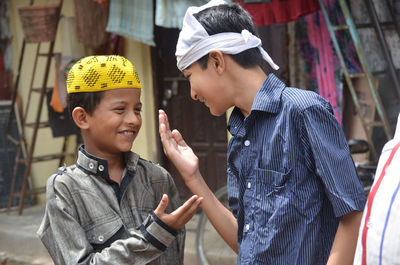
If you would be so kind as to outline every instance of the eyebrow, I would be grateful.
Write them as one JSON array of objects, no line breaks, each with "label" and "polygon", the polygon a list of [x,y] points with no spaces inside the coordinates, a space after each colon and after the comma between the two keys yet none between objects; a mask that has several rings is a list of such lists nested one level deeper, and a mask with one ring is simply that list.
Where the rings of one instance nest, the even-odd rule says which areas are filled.
[{"label": "eyebrow", "polygon": [[[120,101],[111,102],[111,106],[112,105],[127,104],[127,102],[122,100],[118,100]],[[140,101],[139,101],[134,104],[135,106],[139,105],[143,105],[144,104]]]}]

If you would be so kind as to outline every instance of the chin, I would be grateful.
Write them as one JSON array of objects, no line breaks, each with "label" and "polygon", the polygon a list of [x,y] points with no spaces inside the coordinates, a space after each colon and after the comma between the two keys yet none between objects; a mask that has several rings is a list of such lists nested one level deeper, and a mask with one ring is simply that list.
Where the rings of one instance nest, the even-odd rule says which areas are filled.
[{"label": "chin", "polygon": [[118,149],[122,152],[126,152],[131,151],[133,144],[132,144],[128,146],[122,146]]},{"label": "chin", "polygon": [[225,112],[226,111],[222,112],[219,112],[210,108],[210,110],[209,108],[210,112],[213,116],[218,116],[216,117],[222,116]]}]

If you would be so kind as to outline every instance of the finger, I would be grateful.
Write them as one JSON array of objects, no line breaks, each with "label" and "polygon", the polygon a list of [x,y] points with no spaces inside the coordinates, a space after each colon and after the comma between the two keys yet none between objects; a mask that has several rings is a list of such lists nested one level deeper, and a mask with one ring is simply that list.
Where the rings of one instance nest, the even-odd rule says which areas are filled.
[{"label": "finger", "polygon": [[164,194],[163,194],[162,198],[159,204],[155,210],[154,211],[155,214],[160,217],[162,215],[163,215],[166,208],[168,204],[168,195]]},{"label": "finger", "polygon": [[183,146],[188,146],[184,140],[181,134],[178,130],[174,129],[171,133],[171,134],[173,138],[178,144],[178,145]]},{"label": "finger", "polygon": [[185,212],[183,212],[179,219],[181,224],[182,225],[186,224],[195,214],[200,206],[203,199],[204,198],[200,197],[192,204],[191,205]]},{"label": "finger", "polygon": [[185,203],[175,210],[173,213],[175,215],[179,218],[183,216],[185,213],[185,212],[189,210],[193,204],[195,204],[198,199],[199,199],[198,195],[193,195],[192,197],[188,199]]},{"label": "finger", "polygon": [[[161,110],[159,110],[159,128],[160,134],[163,133],[164,133],[168,130],[167,129],[165,122],[165,113]],[[164,130],[161,130],[162,129]]]},{"label": "finger", "polygon": [[166,127],[168,131],[172,130],[170,129],[170,125],[168,117],[168,116],[164,111],[164,115]]},{"label": "finger", "polygon": [[169,143],[169,142],[172,137],[171,132],[172,131],[167,130],[167,128],[165,124],[165,117],[163,117],[162,113],[160,110],[159,119],[159,132],[162,144],[163,144],[164,148],[171,143]]},{"label": "finger", "polygon": [[167,130],[170,130],[170,127],[168,117],[164,110],[160,109],[159,112],[159,118],[161,117],[163,124],[165,124]]},{"label": "finger", "polygon": [[170,131],[166,131],[165,128],[164,124],[160,125],[160,135],[161,141],[165,155],[170,158],[171,154],[177,151],[178,146],[176,142],[173,138]]}]

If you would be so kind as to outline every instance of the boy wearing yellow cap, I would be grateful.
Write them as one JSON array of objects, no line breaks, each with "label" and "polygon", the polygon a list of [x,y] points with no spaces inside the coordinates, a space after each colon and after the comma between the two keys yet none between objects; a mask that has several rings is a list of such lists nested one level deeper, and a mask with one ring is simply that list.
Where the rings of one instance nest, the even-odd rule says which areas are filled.
[{"label": "boy wearing yellow cap", "polygon": [[342,130],[335,118],[330,104],[314,92],[288,87],[273,74],[267,75],[261,67],[264,60],[274,69],[278,68],[261,45],[261,40],[257,37],[251,16],[237,4],[227,4],[219,0],[213,0],[204,6],[188,8],[178,40],[176,54],[178,67],[189,80],[192,99],[201,101],[209,108],[212,115],[219,116],[224,114],[230,107],[234,107],[229,119],[228,128],[232,136],[229,142],[227,158],[227,182],[230,211],[219,202],[210,190],[199,172],[198,159],[186,144],[178,130],[171,131],[165,112],[160,111],[160,133],[165,152],[180,172],[186,184],[193,193],[203,197],[202,208],[223,239],[238,253],[237,264],[317,264],[352,264],[360,220],[365,202],[364,192],[359,180]]},{"label": "boy wearing yellow cap", "polygon": [[203,199],[195,195],[180,207],[179,196],[175,185],[169,173],[158,165],[140,158],[138,154],[130,151],[142,124],[141,112],[142,106],[140,99],[142,85],[131,62],[120,56],[89,56],[78,61],[70,70],[67,81],[68,105],[75,123],[80,129],[84,144],[79,147],[76,165],[61,168],[47,180],[46,210],[38,234],[53,260],[57,264],[183,264],[183,254],[185,234],[184,225],[193,216]]}]

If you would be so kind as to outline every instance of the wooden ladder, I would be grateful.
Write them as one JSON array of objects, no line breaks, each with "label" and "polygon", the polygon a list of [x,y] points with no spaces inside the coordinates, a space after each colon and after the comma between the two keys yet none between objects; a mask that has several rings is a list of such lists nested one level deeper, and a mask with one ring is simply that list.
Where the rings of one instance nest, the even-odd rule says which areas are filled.
[{"label": "wooden ladder", "polygon": [[[318,0],[325,20],[337,55],[348,87],[361,122],[369,145],[373,161],[377,163],[378,155],[377,150],[372,138],[373,129],[379,127],[383,128],[387,140],[392,139],[392,133],[383,104],[377,90],[377,86],[374,81],[372,73],[368,69],[365,53],[358,35],[357,28],[354,22],[348,6],[345,0],[338,0],[339,5],[345,19],[345,24],[341,25],[332,25],[323,0]],[[362,72],[358,73],[350,73],[346,65],[345,59],[335,33],[344,30],[348,31],[355,48],[357,56],[362,68]],[[368,14],[371,20],[379,39],[382,48],[384,52],[384,56],[395,85],[398,97],[400,97],[400,88],[398,78],[396,74],[391,56],[382,32],[381,26],[376,15],[376,11],[371,0],[364,0],[369,10]],[[363,110],[353,83],[354,78],[363,77],[367,79],[368,87],[374,102],[375,108],[373,112],[378,114],[376,117],[375,113],[370,119],[366,119],[362,114]],[[398,27],[396,18],[393,16],[392,18],[394,26]]]},{"label": "wooden ladder", "polygon": [[[40,129],[46,128],[50,127],[49,121],[42,121],[41,118],[42,109],[46,106],[45,99],[47,93],[51,88],[47,87],[52,59],[54,59],[54,40],[48,43],[48,49],[45,53],[41,51],[41,46],[42,42],[34,43],[28,43],[24,37],[21,49],[17,73],[12,96],[11,110],[8,121],[8,128],[6,134],[7,139],[17,146],[16,156],[13,174],[11,181],[7,212],[12,209],[15,202],[14,198],[18,199],[18,215],[22,214],[26,197],[31,196],[45,192],[46,188],[43,187],[32,189],[30,183],[32,163],[59,159],[59,166],[63,165],[66,155],[67,137],[64,137],[62,151],[59,153],[35,156],[35,152],[37,137]],[[11,135],[11,125],[14,118],[19,114],[15,112],[17,102],[19,81],[24,58],[25,50],[27,44],[37,46],[31,77],[29,90],[26,103],[24,107],[21,124],[22,129],[18,135],[17,139]],[[33,87],[35,78],[38,74],[36,73],[39,57],[45,58],[45,68],[41,87],[37,88]],[[35,92],[39,97],[37,108],[31,106],[32,96]],[[17,187],[16,183],[21,171],[23,171],[23,177],[21,187]],[[32,130],[30,141],[26,142],[25,130]],[[28,121],[28,113],[35,113],[34,121]],[[60,0],[60,6],[58,10],[58,16],[57,25],[59,20],[62,4]],[[31,0],[29,5],[33,5],[33,0]]]}]

